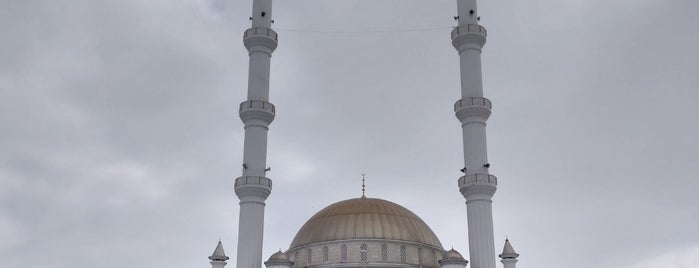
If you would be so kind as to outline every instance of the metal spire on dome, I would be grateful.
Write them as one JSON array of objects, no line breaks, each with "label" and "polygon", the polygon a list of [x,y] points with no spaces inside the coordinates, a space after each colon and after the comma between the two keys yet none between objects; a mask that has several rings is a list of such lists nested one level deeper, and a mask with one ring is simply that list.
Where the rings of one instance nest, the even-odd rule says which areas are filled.
[{"label": "metal spire on dome", "polygon": [[362,176],[362,198],[365,198],[366,197],[365,193],[366,191],[365,187],[366,189],[365,182],[365,175],[367,174],[363,173],[361,174]]}]

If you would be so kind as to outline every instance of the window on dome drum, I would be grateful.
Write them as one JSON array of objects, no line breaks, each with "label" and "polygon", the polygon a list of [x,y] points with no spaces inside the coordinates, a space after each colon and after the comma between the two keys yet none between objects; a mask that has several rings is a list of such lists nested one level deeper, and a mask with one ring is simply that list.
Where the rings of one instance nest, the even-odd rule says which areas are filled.
[{"label": "window on dome drum", "polygon": [[386,262],[388,258],[388,248],[387,244],[382,244],[381,249],[381,260],[384,262]]},{"label": "window on dome drum", "polygon": [[294,255],[294,257],[293,261],[298,262],[299,260],[299,253],[297,250]]},{"label": "window on dome drum", "polygon": [[347,247],[344,243],[341,247],[341,260],[342,262],[346,262],[347,260]]},{"label": "window on dome drum", "polygon": [[423,252],[422,248],[418,248],[418,263],[421,264],[423,263]]},{"label": "window on dome drum", "polygon": [[324,246],[323,249],[323,262],[328,262],[328,260],[329,250],[327,246]]},{"label": "window on dome drum", "polygon": [[368,261],[368,251],[367,253],[368,247],[366,243],[362,243],[360,246],[360,259],[362,263],[367,263]]},{"label": "window on dome drum", "polygon": [[312,251],[309,247],[309,249],[307,249],[307,264],[309,265],[311,264],[312,256]]},{"label": "window on dome drum", "polygon": [[400,254],[401,262],[404,263],[407,261],[407,252],[406,247],[405,245],[401,245],[400,250]]}]

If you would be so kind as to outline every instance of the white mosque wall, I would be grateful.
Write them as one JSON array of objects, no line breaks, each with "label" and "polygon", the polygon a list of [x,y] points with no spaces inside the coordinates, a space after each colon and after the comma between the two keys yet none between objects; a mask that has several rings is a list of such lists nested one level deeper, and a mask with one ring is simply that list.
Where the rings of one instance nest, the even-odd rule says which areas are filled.
[{"label": "white mosque wall", "polygon": [[[313,244],[291,249],[287,253],[294,263],[294,268],[311,267],[419,267],[440,267],[438,262],[444,254],[444,250],[430,245],[404,241],[372,239],[362,240],[347,240],[333,241]],[[343,246],[346,247],[346,255],[343,254]],[[362,245],[361,244],[366,244],[366,251]]]}]

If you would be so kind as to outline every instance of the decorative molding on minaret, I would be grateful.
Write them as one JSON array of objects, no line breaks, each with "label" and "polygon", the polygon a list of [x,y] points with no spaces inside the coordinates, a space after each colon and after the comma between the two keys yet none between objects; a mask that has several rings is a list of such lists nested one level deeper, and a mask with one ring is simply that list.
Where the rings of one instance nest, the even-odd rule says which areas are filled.
[{"label": "decorative molding on minaret", "polygon": [[483,96],[481,64],[481,51],[486,41],[487,31],[479,22],[476,0],[457,0],[458,18],[458,25],[451,33],[452,44],[458,52],[460,59],[461,92],[462,98],[455,103],[454,110],[462,126],[464,155],[464,166],[462,170],[465,174],[458,181],[459,190],[466,199],[470,258],[471,268],[495,268],[495,255],[492,213],[492,197],[496,190],[497,178],[489,173],[490,165],[487,158],[486,131],[486,122],[491,113],[492,102]]},{"label": "decorative molding on minaret", "polygon": [[268,129],[276,114],[275,106],[269,100],[270,63],[272,52],[276,49],[278,42],[278,34],[271,29],[272,19],[272,0],[253,0],[252,27],[246,30],[243,35],[244,45],[249,53],[249,71],[247,100],[240,104],[239,114],[244,126],[245,132],[243,169],[242,176],[237,178],[234,185],[236,194],[240,200],[240,208],[237,255],[237,268],[260,268],[262,264],[262,250],[265,200],[271,194],[272,182],[266,175],[269,170],[266,162]]},{"label": "decorative molding on minaret", "polygon": [[509,239],[506,239],[502,254],[499,255],[504,266],[504,268],[516,268],[516,262],[517,264],[519,254],[515,252],[515,251],[509,241]]},{"label": "decorative molding on minaret", "polygon": [[226,261],[230,258],[225,254],[221,241],[219,239],[219,241],[212,255],[208,257],[212,266],[212,268],[224,268],[227,263]]}]

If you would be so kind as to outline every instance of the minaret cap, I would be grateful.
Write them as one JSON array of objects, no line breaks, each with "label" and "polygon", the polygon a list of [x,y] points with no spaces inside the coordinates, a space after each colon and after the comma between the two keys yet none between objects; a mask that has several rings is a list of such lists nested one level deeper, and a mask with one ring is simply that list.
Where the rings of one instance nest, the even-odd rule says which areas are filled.
[{"label": "minaret cap", "polygon": [[506,239],[502,254],[499,255],[500,258],[505,259],[515,259],[521,254],[516,253],[509,241],[509,239]]},{"label": "minaret cap", "polygon": [[211,257],[210,255],[208,258],[213,261],[225,261],[229,259],[225,254],[221,241],[219,239],[219,241]]}]

